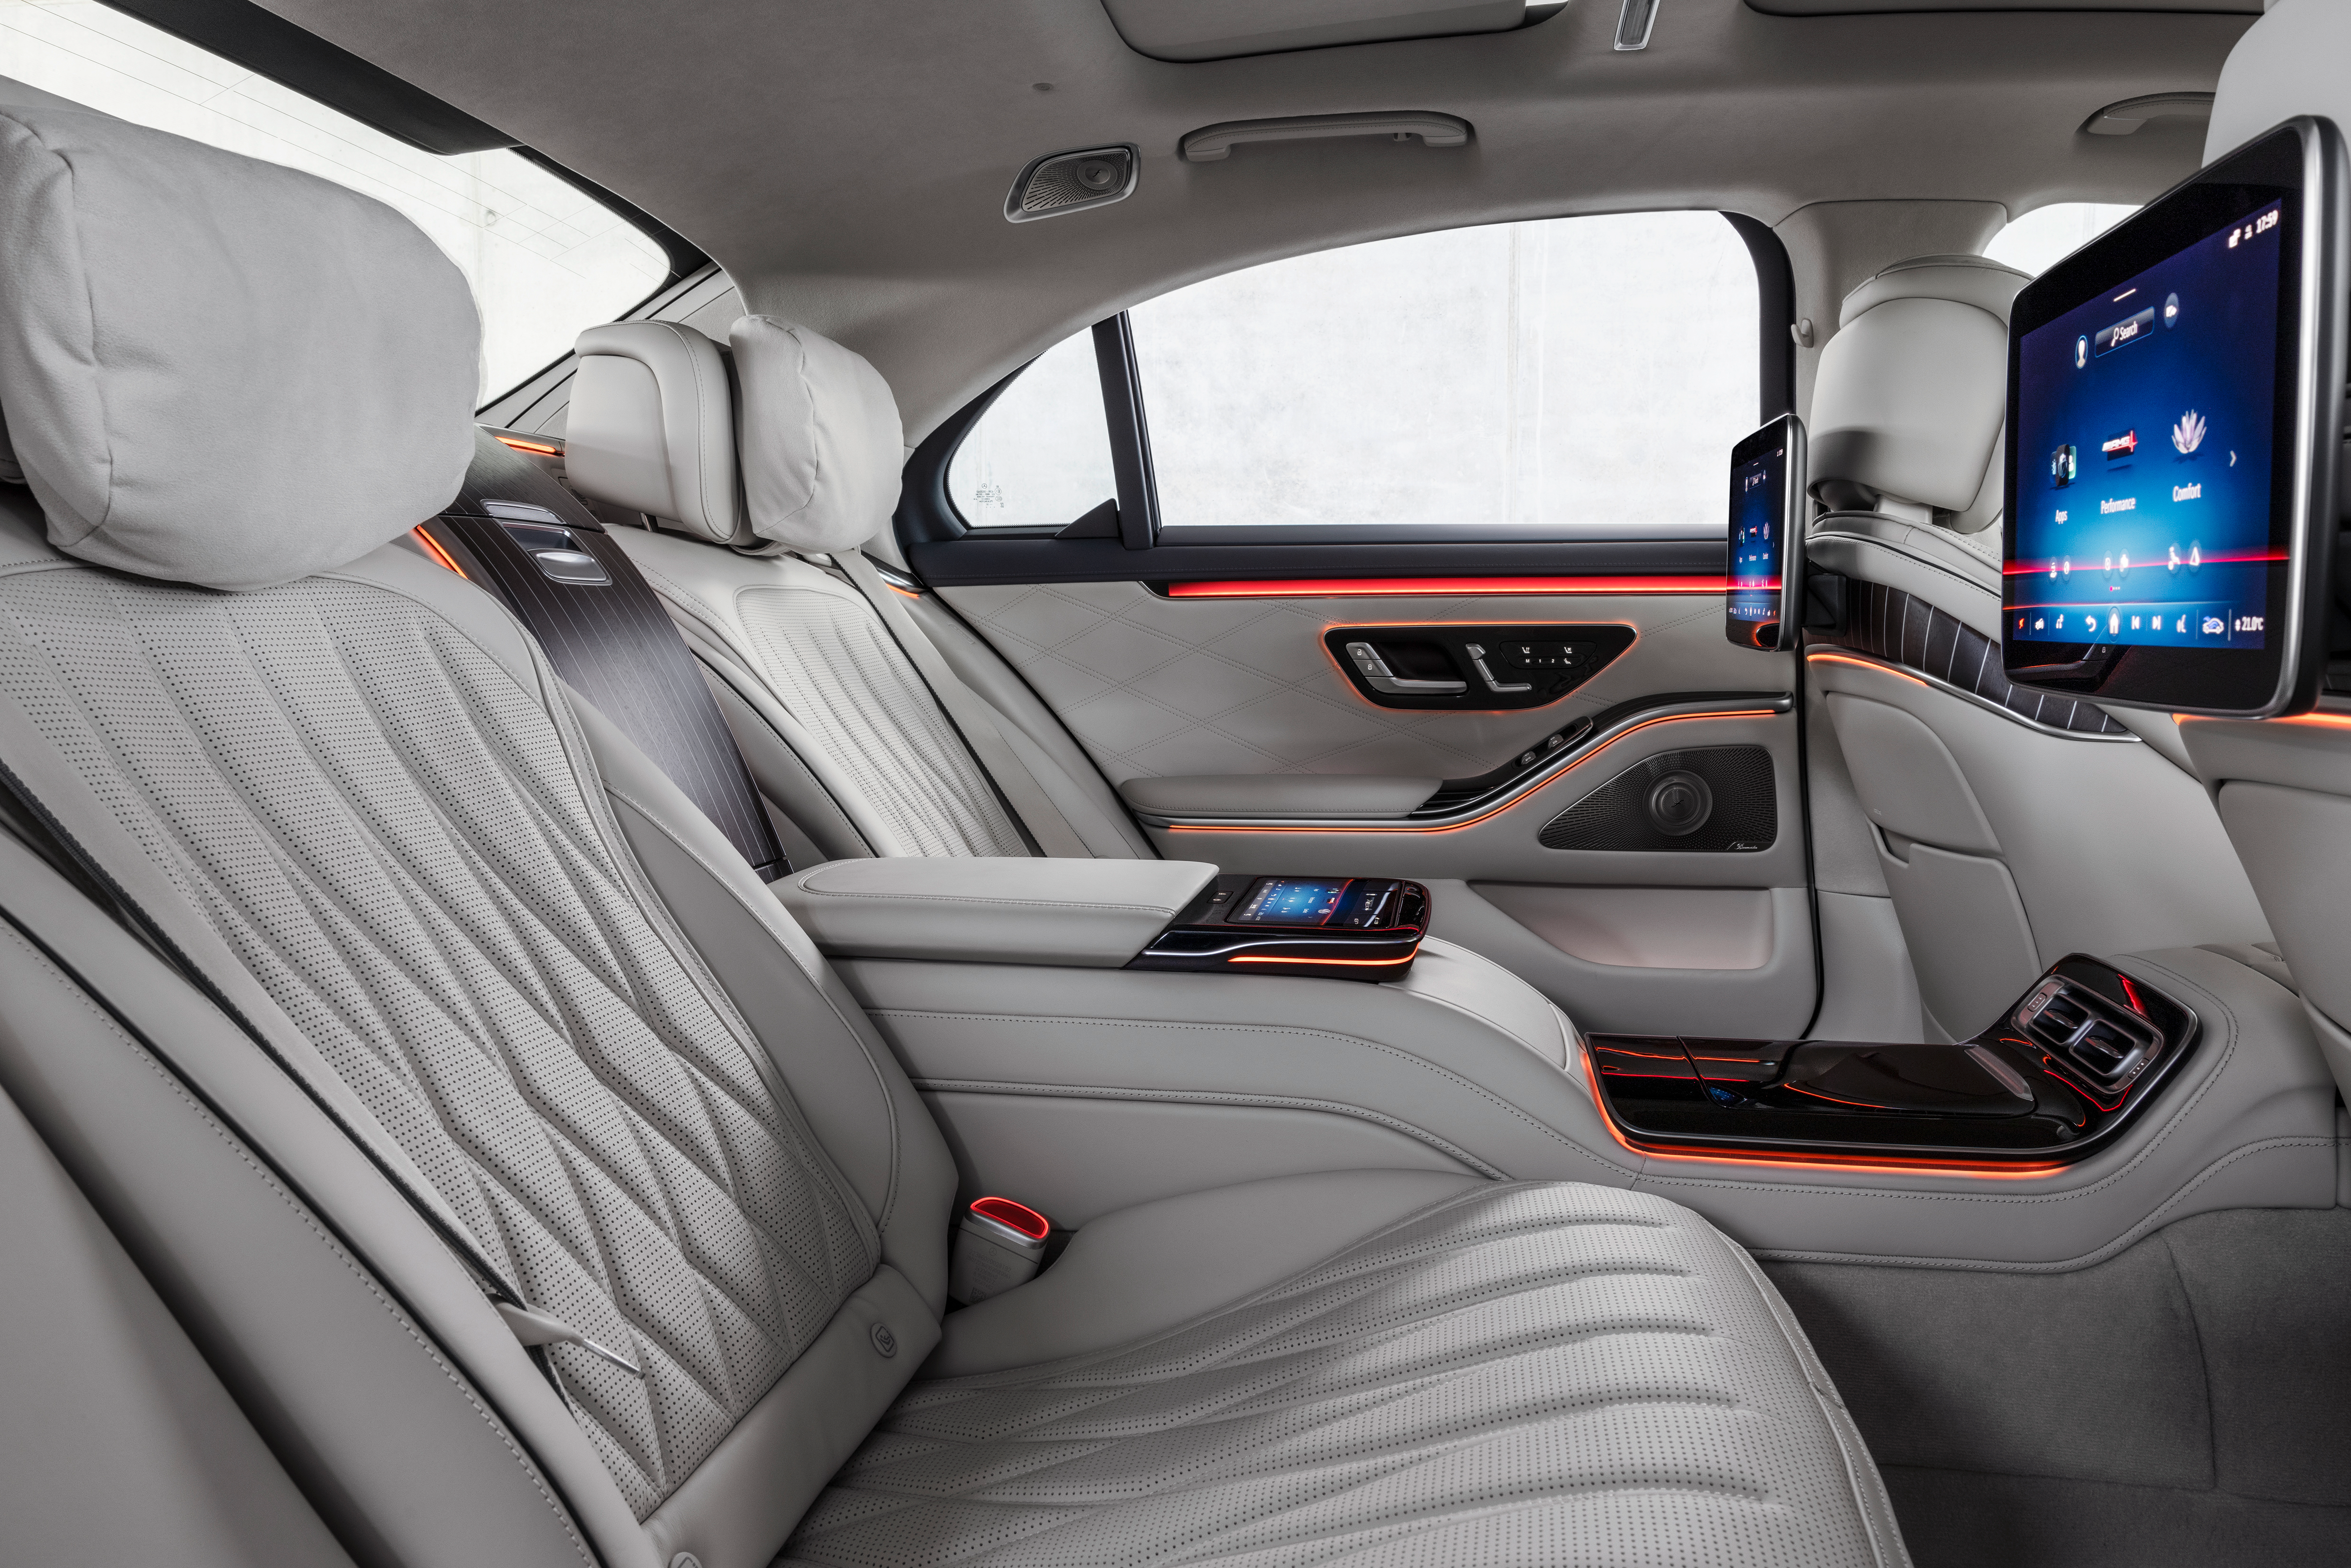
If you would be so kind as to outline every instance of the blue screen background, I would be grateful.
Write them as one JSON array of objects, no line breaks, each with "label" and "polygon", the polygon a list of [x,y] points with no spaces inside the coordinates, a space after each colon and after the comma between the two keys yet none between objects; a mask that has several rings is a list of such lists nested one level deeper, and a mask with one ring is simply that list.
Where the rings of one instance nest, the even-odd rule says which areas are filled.
[{"label": "blue screen background", "polygon": [[2015,547],[2006,580],[2006,631],[2012,640],[2257,649],[2264,645],[2270,535],[2272,429],[2282,233],[2274,202],[2023,337],[2019,356],[2018,409],[2009,435],[2016,444]]},{"label": "blue screen background", "polygon": [[1730,483],[1730,583],[1725,612],[1731,621],[1759,622],[1776,621],[1781,613],[1779,512],[1784,491],[1785,448],[1782,445],[1732,469]]}]

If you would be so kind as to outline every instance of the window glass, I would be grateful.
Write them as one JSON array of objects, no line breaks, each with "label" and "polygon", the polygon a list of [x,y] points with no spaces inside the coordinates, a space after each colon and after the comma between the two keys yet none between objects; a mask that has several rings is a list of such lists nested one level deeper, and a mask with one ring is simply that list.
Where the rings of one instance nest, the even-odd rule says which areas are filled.
[{"label": "window glass", "polygon": [[445,157],[419,150],[126,15],[86,0],[0,0],[0,75],[128,120],[322,176],[385,202],[418,224],[465,272],[484,320],[480,386],[484,402],[566,353],[580,329],[618,317],[657,287],[669,272],[665,255],[654,242],[585,194],[511,151],[498,150]]},{"label": "window glass", "polygon": [[1718,213],[1592,216],[1482,226],[1376,242],[1267,264],[1187,287],[1131,312],[1165,527],[1306,526],[1515,533],[1707,537],[1724,533],[1723,475],[1731,445],[1758,424],[1758,290],[1752,261],[1736,232]]},{"label": "window glass", "polygon": [[946,476],[949,497],[966,521],[975,528],[1067,526],[1117,494],[1092,333],[1089,329],[1067,339],[1031,362],[978,420],[955,453]]},{"label": "window glass", "polygon": [[1983,254],[1989,258],[2034,276],[2137,210],[2137,205],[2062,202],[2035,209],[2006,225],[1986,246]]}]

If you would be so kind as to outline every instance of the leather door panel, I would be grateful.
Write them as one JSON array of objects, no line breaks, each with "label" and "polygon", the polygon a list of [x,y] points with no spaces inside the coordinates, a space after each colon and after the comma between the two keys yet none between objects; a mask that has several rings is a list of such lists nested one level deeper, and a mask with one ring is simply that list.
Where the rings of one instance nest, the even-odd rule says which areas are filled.
[{"label": "leather door panel", "polygon": [[[1723,634],[1720,593],[1168,598],[1134,581],[944,586],[941,597],[988,640],[1058,714],[1112,782],[1203,775],[1465,779],[1502,768],[1583,718],[1603,721],[1581,759],[1502,803],[1436,821],[1352,819],[1337,789],[1330,821],[1192,821],[1150,812],[1144,823],[1164,852],[1248,872],[1410,876],[1432,885],[1437,933],[1489,955],[1542,988],[1583,1028],[1797,1034],[1811,1018],[1816,989],[1795,719],[1787,710],[1792,659],[1736,647]],[[1398,709],[1374,705],[1339,666],[1323,635],[1337,626],[1564,624],[1619,623],[1634,632],[1632,647],[1556,703],[1513,712]],[[1776,829],[1765,847],[1726,851],[1669,849],[1646,827],[1624,848],[1549,849],[1541,830],[1603,786],[1692,748],[1759,747],[1769,757]],[[1607,896],[1615,890],[1724,889],[1756,936],[1719,967],[1677,967],[1692,945],[1666,938],[1708,901]],[[1544,890],[1578,889],[1565,903],[1616,908],[1613,920],[1559,919]]]}]

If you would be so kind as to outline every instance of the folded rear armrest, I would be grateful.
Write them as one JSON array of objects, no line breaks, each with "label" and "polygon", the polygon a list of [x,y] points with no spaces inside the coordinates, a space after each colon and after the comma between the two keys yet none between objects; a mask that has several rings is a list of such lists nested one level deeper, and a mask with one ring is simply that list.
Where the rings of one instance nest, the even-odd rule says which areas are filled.
[{"label": "folded rear armrest", "polygon": [[778,896],[825,953],[837,956],[1031,964],[1113,969],[1128,963],[1212,882],[1217,867],[1195,862],[958,857],[833,861],[793,874],[774,884]]}]

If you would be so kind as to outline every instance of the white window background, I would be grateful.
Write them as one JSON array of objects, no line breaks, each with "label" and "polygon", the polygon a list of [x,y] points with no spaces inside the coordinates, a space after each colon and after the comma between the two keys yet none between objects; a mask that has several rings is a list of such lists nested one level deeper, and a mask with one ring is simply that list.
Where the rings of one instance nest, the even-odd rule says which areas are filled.
[{"label": "white window background", "polygon": [[1732,444],[1758,424],[1759,301],[1753,263],[1736,232],[1718,213],[1679,212],[1579,217],[1481,226],[1364,244],[1268,264],[1179,289],[1131,312],[1165,528],[1174,530],[1232,528],[1438,531],[1453,537],[1602,536],[1721,537],[1726,528],[1721,476]]},{"label": "white window background", "polygon": [[579,330],[618,316],[650,294],[668,274],[667,257],[654,242],[582,193],[508,150],[443,157],[415,148],[133,18],[87,0],[0,0],[0,75],[134,122],[321,176],[383,201],[418,224],[465,274],[482,316],[481,401],[517,383],[569,350]]},{"label": "white window background", "polygon": [[1066,339],[1030,363],[988,409],[957,447],[947,476],[949,495],[966,521],[976,528],[1064,527],[1116,495],[1101,384],[1091,329]]},{"label": "white window background", "polygon": [[2036,277],[2065,256],[2140,209],[2137,205],[2062,202],[2035,209],[2004,226],[1984,248],[1985,256]]}]

